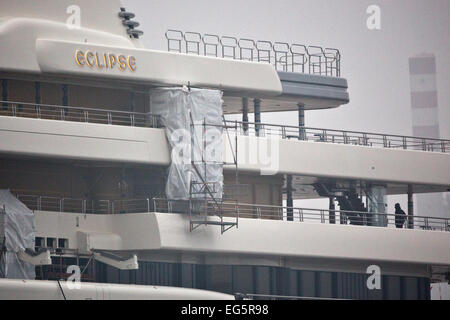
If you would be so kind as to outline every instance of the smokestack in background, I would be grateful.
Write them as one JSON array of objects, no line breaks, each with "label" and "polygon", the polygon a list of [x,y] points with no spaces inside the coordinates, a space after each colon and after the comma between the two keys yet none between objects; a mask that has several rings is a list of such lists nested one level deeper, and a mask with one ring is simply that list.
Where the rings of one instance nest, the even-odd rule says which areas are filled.
[{"label": "smokestack in background", "polygon": [[440,138],[439,124],[438,103],[438,99],[436,81],[436,65],[435,56],[432,54],[423,54],[421,55],[409,58],[410,83],[411,91],[411,101],[412,123],[413,135],[421,137],[436,138]]},{"label": "smokestack in background", "polygon": [[[411,98],[412,131],[414,136],[432,138],[440,138],[438,99],[436,76],[436,60],[434,55],[426,53],[409,58],[409,63]],[[450,198],[448,193],[431,193],[427,194],[415,195],[416,203],[414,213],[420,216],[449,217],[450,211]]]}]

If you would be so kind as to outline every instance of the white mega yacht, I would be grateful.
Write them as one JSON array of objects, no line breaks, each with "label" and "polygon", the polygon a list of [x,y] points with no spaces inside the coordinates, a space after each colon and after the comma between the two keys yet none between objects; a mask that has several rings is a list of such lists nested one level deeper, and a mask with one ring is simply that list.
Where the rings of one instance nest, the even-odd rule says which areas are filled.
[{"label": "white mega yacht", "polygon": [[[186,30],[167,30],[167,52],[142,48],[138,19],[146,19],[126,10],[119,0],[66,0],[14,1],[0,0],[0,211],[1,277],[0,298],[82,298],[107,299],[106,288],[119,293],[112,298],[140,297],[165,298],[243,298],[416,299],[430,299],[430,283],[448,281],[450,261],[450,220],[414,210],[413,194],[450,191],[450,140],[305,127],[304,110],[337,108],[350,102],[347,81],[341,75],[341,55],[338,49],[303,44],[253,40],[231,35],[203,34]],[[298,111],[298,126],[267,124],[259,120],[262,112]],[[328,198],[328,209],[295,208],[294,199]],[[404,214],[386,206],[387,195],[403,195],[409,202]],[[86,291],[71,291],[61,279],[73,280],[75,272]],[[162,286],[157,292],[136,285]],[[225,120],[236,114],[242,115],[242,121]],[[254,113],[254,122],[248,122],[248,113]]]}]

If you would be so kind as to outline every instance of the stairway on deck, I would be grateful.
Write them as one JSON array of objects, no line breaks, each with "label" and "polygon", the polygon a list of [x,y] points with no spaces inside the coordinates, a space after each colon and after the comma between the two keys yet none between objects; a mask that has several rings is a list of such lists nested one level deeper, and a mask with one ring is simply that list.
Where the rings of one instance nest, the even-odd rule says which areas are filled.
[{"label": "stairway on deck", "polygon": [[[352,189],[344,191],[338,191],[334,188],[321,183],[316,183],[314,187],[318,194],[323,197],[329,197],[336,198],[339,204],[340,210],[344,211],[360,211],[356,212],[347,212],[346,216],[350,222],[351,225],[364,225],[364,215],[359,212],[368,212],[367,209],[362,200],[357,193],[355,189]],[[343,223],[342,219],[340,223]]]}]

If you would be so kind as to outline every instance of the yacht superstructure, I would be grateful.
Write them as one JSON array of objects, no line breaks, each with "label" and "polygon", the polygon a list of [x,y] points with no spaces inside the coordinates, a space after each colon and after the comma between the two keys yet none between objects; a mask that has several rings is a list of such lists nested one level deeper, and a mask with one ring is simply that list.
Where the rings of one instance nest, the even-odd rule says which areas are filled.
[{"label": "yacht superstructure", "polygon": [[[70,277],[66,267],[77,265],[83,270],[81,281],[159,285],[205,289],[233,294],[324,297],[329,298],[429,298],[429,281],[448,279],[450,260],[450,224],[447,218],[431,218],[427,212],[414,212],[412,198],[415,193],[448,192],[450,187],[450,140],[304,127],[304,110],[336,108],[349,102],[348,83],[341,75],[341,55],[338,49],[239,38],[174,30],[166,31],[168,51],[144,49],[139,42],[140,32],[132,14],[124,9],[119,1],[26,1],[1,1],[0,21],[0,162],[0,189],[7,189],[34,213],[35,248],[51,257],[23,253],[19,260],[36,265],[36,279],[55,280]],[[168,121],[180,115],[170,110],[176,106],[190,108],[183,125],[191,132],[201,132],[198,142],[192,133],[192,151],[199,163],[189,162],[194,171],[187,197],[171,198],[167,196],[168,173],[174,166],[174,148],[181,139],[170,141]],[[215,104],[223,117],[220,122],[194,121],[189,97],[196,92],[219,92],[223,101]],[[408,199],[407,215],[401,229],[397,227],[398,218],[386,208],[385,196],[403,193]],[[260,112],[298,111],[299,126],[260,123]],[[213,153],[220,156],[219,180],[209,181],[206,174],[213,166],[204,154],[211,137],[207,126],[216,128]],[[329,198],[329,209],[295,208],[293,199]],[[367,268],[374,265],[381,269],[382,289],[371,290],[366,286]],[[77,26],[68,18],[79,9],[86,13]],[[200,109],[207,115],[211,99],[200,100]],[[242,114],[242,121],[226,121],[226,114]],[[163,100],[160,90],[170,90],[171,94]],[[255,113],[255,122],[248,122],[248,113]]]}]

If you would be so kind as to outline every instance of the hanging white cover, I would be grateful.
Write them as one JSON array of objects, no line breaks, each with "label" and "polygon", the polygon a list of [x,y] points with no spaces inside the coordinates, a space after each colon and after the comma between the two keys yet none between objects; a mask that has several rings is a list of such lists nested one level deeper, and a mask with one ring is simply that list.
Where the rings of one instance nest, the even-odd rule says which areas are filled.
[{"label": "hanging white cover", "polygon": [[[222,92],[217,90],[197,89],[184,88],[160,88],[151,90],[150,95],[151,114],[160,115],[171,150],[171,161],[166,186],[166,195],[168,199],[181,200],[187,200],[190,196],[190,190],[192,182],[206,181],[213,192],[214,198],[221,198],[223,187],[222,132]],[[202,197],[205,195],[197,193],[201,186],[194,183],[192,197]],[[196,165],[197,171],[192,167],[192,159]],[[203,126],[204,122],[208,125]]]},{"label": "hanging white cover", "polygon": [[0,275],[5,278],[18,279],[35,279],[35,267],[31,264],[23,261],[18,258],[19,251],[25,251],[26,248],[34,251],[35,245],[35,233],[34,214],[8,190],[0,190],[0,215],[0,240],[4,241],[4,246],[6,250],[2,256],[0,262]]}]

